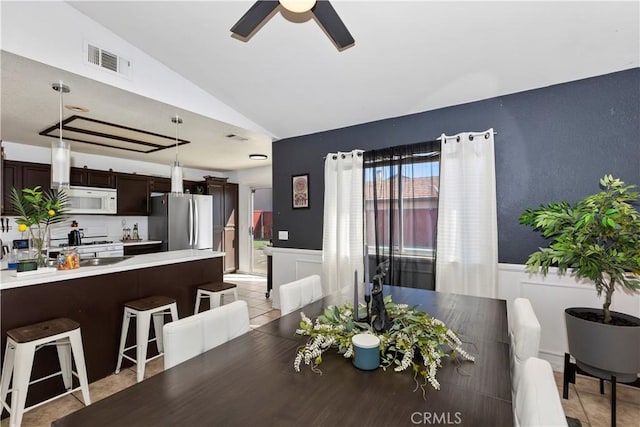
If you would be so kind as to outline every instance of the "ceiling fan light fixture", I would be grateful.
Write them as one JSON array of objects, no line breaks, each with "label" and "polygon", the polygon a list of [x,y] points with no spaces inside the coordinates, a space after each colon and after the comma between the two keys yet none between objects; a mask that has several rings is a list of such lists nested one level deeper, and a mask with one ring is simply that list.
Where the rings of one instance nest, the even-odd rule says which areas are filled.
[{"label": "ceiling fan light fixture", "polygon": [[263,154],[250,154],[249,157],[252,160],[265,160],[269,157],[267,155]]},{"label": "ceiling fan light fixture", "polygon": [[177,115],[170,120],[176,125],[176,153],[175,160],[171,168],[171,193],[175,195],[179,195],[183,194],[183,170],[178,160],[178,147],[179,143],[178,134],[178,126],[182,123],[182,119]]},{"label": "ceiling fan light fixture", "polygon": [[329,1],[325,0],[318,1],[314,0],[257,0],[249,9],[238,21],[231,29],[232,33],[241,38],[247,39],[270,17],[276,8],[280,6],[293,13],[301,13],[310,12],[314,17],[338,49],[341,51],[354,45],[355,41],[343,22]]},{"label": "ceiling fan light fixture", "polygon": [[286,9],[292,12],[297,13],[302,13],[306,12],[310,10],[315,6],[316,0],[279,0],[280,4]]},{"label": "ceiling fan light fixture", "polygon": [[65,85],[60,81],[52,84],[52,89],[59,93],[59,139],[52,141],[51,152],[51,188],[59,190],[69,189],[70,185],[70,142],[62,140],[62,135],[63,123],[62,119],[63,115],[63,94],[71,92],[69,86]]}]

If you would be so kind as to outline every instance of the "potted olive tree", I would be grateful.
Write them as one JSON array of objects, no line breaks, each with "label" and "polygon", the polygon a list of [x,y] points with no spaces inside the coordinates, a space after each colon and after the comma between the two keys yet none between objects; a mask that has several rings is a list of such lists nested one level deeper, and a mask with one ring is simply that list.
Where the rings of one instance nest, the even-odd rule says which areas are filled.
[{"label": "potted olive tree", "polygon": [[569,349],[579,367],[590,374],[603,378],[614,376],[621,382],[634,382],[640,370],[640,318],[609,310],[616,287],[621,287],[626,293],[638,293],[640,289],[640,215],[632,204],[639,199],[639,194],[620,180],[606,174],[599,182],[604,191],[586,197],[573,206],[565,201],[557,202],[535,209],[528,209],[520,216],[520,223],[531,226],[549,241],[549,246],[538,250],[529,256],[526,264],[529,271],[533,273],[540,271],[546,276],[550,266],[557,266],[559,274],[563,274],[569,269],[578,279],[586,279],[594,284],[598,296],[605,295],[602,309],[581,307],[567,308],[565,312]]}]

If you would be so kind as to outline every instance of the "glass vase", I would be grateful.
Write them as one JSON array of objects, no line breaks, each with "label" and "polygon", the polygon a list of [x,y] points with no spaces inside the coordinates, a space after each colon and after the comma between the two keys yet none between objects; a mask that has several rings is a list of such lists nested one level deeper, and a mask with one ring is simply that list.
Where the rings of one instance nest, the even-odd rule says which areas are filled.
[{"label": "glass vase", "polygon": [[30,227],[29,238],[29,258],[35,260],[38,268],[45,268],[49,257],[49,248],[50,234],[47,226],[41,225],[34,225]]}]

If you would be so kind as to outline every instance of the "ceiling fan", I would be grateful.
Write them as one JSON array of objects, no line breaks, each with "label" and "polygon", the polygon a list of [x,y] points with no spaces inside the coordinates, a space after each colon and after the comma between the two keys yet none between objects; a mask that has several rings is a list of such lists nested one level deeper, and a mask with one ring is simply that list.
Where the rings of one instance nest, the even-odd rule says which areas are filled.
[{"label": "ceiling fan", "polygon": [[241,37],[246,38],[281,4],[285,9],[295,13],[303,13],[309,11],[314,15],[318,22],[323,28],[339,49],[343,49],[355,43],[353,38],[329,1],[321,0],[277,0],[273,1],[267,0],[258,0],[250,8],[231,29],[231,32]]}]

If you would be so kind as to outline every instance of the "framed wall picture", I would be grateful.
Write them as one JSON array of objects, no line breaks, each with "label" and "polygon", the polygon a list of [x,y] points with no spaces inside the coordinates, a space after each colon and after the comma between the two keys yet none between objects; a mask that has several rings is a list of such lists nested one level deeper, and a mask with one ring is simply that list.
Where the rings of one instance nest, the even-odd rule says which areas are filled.
[{"label": "framed wall picture", "polygon": [[292,206],[294,209],[303,208],[309,208],[309,174],[302,174],[300,175],[292,175]]}]

